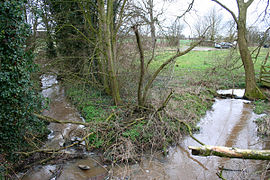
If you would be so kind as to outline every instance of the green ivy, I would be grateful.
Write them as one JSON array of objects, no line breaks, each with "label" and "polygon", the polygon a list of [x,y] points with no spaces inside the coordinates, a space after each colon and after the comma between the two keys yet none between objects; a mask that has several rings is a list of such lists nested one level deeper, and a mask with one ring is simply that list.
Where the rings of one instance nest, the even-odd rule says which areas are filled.
[{"label": "green ivy", "polygon": [[31,51],[27,51],[26,40],[31,33],[29,25],[25,23],[24,14],[24,1],[20,0],[16,1],[12,0],[0,1],[0,62],[1,60],[0,69],[0,137],[0,153],[4,155],[11,160],[15,160],[17,154],[15,152],[29,149],[29,145],[25,139],[29,134],[41,135],[46,131],[45,124],[33,116],[32,113],[40,110],[42,105],[40,96],[34,91],[30,76],[33,71],[34,73],[35,67],[33,61],[33,54]]}]

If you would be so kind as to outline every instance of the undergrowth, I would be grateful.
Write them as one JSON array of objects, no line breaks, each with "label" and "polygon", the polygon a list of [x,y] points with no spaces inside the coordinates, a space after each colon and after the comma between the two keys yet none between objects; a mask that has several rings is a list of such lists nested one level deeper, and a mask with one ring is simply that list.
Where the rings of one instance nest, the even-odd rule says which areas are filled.
[{"label": "undergrowth", "polygon": [[264,116],[255,120],[255,122],[257,125],[258,126],[257,131],[258,135],[262,136],[263,137],[269,137],[270,135],[270,101],[269,103],[270,95],[270,91],[266,89],[265,91],[264,91],[269,100],[258,100],[253,103],[254,105],[254,112],[257,114],[264,114]]},{"label": "undergrowth", "polygon": [[[86,146],[88,150],[98,149],[104,152],[105,159],[112,161],[124,161],[137,160],[142,151],[151,150],[165,150],[168,146],[178,142],[180,136],[185,133],[186,128],[182,123],[175,119],[175,117],[181,121],[186,122],[190,125],[193,131],[198,130],[196,124],[200,119],[213,104],[213,93],[216,89],[223,88],[230,88],[243,87],[244,83],[243,69],[230,70],[232,62],[224,61],[232,56],[226,56],[227,51],[219,51],[217,52],[192,52],[185,56],[176,64],[172,64],[162,72],[153,85],[152,90],[151,97],[149,97],[151,106],[144,108],[138,108],[133,103],[118,107],[114,106],[112,99],[100,90],[87,85],[73,82],[66,84],[66,95],[78,109],[86,121],[92,125],[86,130],[92,133],[87,140]],[[171,88],[175,90],[170,102],[163,111],[156,111],[164,99],[164,88]],[[152,71],[170,55],[165,53],[156,57],[154,64],[149,70]],[[189,58],[193,59],[192,63]]]},{"label": "undergrowth", "polygon": [[[103,151],[105,159],[111,161],[137,161],[143,151],[152,150],[163,150],[165,153],[169,145],[177,144],[180,135],[188,131],[184,125],[171,114],[169,110],[165,111],[158,111],[153,107],[139,108],[135,106],[129,105],[118,107],[113,106],[112,100],[104,94],[98,90],[90,87],[84,88],[80,85],[66,86],[66,94],[72,102],[72,103],[76,105],[85,119],[85,121],[92,124],[87,131],[94,133],[87,139],[86,146],[88,150],[98,149]],[[183,112],[185,108],[187,112],[193,112],[196,119],[197,120],[205,114],[206,110],[210,107],[210,103],[205,103],[205,99],[200,96],[186,93],[182,95],[174,95],[172,98],[183,104]],[[195,123],[192,123],[192,130],[197,130],[195,127]],[[186,118],[181,120],[186,121]]]},{"label": "undergrowth", "polygon": [[270,135],[270,128],[269,130],[270,124],[270,115],[268,115],[270,114],[266,115],[260,118],[255,120],[255,124],[256,123],[258,127],[257,129],[258,135],[262,136],[263,137],[269,137]]}]

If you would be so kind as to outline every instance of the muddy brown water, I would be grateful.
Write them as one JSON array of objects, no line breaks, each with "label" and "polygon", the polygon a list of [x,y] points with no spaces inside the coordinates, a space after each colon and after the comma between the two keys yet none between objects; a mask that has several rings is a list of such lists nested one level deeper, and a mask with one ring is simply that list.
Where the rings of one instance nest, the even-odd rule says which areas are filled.
[{"label": "muddy brown water", "polygon": [[[199,179],[214,180],[219,179],[216,174],[222,166],[224,169],[222,174],[225,179],[266,179],[270,176],[262,173],[268,165],[268,161],[262,161],[233,159],[214,157],[206,157],[192,156],[187,146],[200,146],[194,140],[189,137],[180,138],[178,147],[171,147],[169,151],[168,156],[164,157],[159,154],[146,155],[140,163],[131,165],[120,165],[116,167],[109,167],[102,165],[97,157],[94,153],[88,153],[88,158],[68,161],[64,164],[40,166],[30,170],[23,176],[22,180],[44,180],[48,179],[75,180],[119,179],[123,180],[134,179],[143,180],[147,179],[152,180],[156,179],[173,180],[188,180]],[[249,101],[238,99],[216,99],[211,110],[208,111],[206,116],[199,122],[200,132],[194,135],[196,138],[208,145],[212,145],[234,147],[246,149],[269,149],[269,144],[259,140],[256,133],[256,126],[253,121],[260,117],[253,112],[252,107]],[[64,89],[57,83],[56,76],[50,75],[42,75],[43,95],[51,99],[50,108],[43,113],[46,115],[58,119],[64,120],[83,121],[80,115],[72,105],[64,98]],[[48,136],[48,141],[45,146],[55,148],[63,146],[66,140],[72,138],[70,134],[75,130],[79,132],[84,127],[69,124],[63,125],[52,123],[48,126],[52,133]],[[235,94],[240,97],[243,95],[243,90],[233,90]],[[77,165],[85,165],[91,168],[88,170],[81,170]],[[232,93],[230,89],[229,91],[220,91],[217,93]],[[65,153],[77,153],[71,150]]]}]

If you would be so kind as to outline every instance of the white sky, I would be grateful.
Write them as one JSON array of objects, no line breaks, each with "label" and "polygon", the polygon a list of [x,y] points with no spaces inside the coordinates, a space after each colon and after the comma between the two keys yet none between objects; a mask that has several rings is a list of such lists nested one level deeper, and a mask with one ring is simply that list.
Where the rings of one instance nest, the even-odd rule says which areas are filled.
[{"label": "white sky", "polygon": [[[195,3],[191,12],[185,16],[185,19],[189,24],[192,27],[195,22],[196,22],[197,16],[202,16],[206,15],[209,10],[213,7],[215,7],[216,8],[218,12],[222,14],[224,23],[232,18],[230,14],[214,2],[210,0],[195,0]],[[263,31],[269,26],[264,23],[260,21],[256,21],[259,14],[263,12],[266,4],[266,0],[254,0],[254,1],[248,10],[248,14],[247,18],[248,26],[253,25],[253,26],[257,26],[261,31]],[[191,0],[174,0],[173,2],[169,3],[166,2],[166,4],[164,7],[165,14],[166,14],[164,18],[165,20],[165,24],[175,19],[175,17],[180,15],[184,12]],[[222,3],[232,10],[236,15],[236,17],[238,13],[236,0],[220,0],[221,4]],[[187,35],[192,35],[192,29],[190,29],[187,24],[184,30],[184,34]],[[153,2],[155,2],[157,9],[162,7],[163,3],[163,0],[157,0]],[[253,23],[256,22],[255,24]]]}]

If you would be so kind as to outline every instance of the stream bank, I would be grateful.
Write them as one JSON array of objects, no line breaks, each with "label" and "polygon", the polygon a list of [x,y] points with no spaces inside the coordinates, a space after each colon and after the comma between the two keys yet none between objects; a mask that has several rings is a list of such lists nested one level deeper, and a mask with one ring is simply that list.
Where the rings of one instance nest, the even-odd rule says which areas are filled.
[{"label": "stream bank", "polygon": [[[194,140],[189,137],[184,137],[179,140],[178,146],[170,148],[167,156],[165,158],[163,155],[154,153],[149,155],[145,155],[140,163],[136,163],[133,165],[121,165],[114,167],[103,165],[101,158],[94,153],[86,152],[82,147],[80,151],[72,149],[67,150],[63,153],[72,154],[80,153],[84,156],[80,159],[74,159],[54,165],[39,166],[28,172],[22,179],[26,180],[51,179],[135,179],[169,179],[173,180],[184,179],[218,179],[216,174],[223,166],[223,176],[228,179],[261,179],[261,175],[267,165],[268,162],[262,161],[231,159],[214,157],[200,157],[192,156],[186,147],[193,145],[198,145]],[[269,144],[264,142],[260,142],[256,133],[256,125],[253,121],[261,116],[254,114],[250,102],[242,99],[216,99],[213,107],[199,123],[200,132],[194,135],[198,139],[206,144],[213,145],[255,149],[269,149]],[[84,122],[84,120],[73,106],[66,100],[63,87],[58,82],[55,75],[42,75],[42,94],[46,97],[51,99],[49,110],[44,111],[44,115],[57,119],[79,121]],[[68,124],[58,124],[52,123],[48,126],[52,133],[48,137],[48,141],[44,147],[56,148],[61,147],[69,140],[79,138],[84,135],[83,126]],[[78,167],[79,165],[88,166],[90,170],[83,170]],[[270,176],[265,174],[265,178]]]}]

